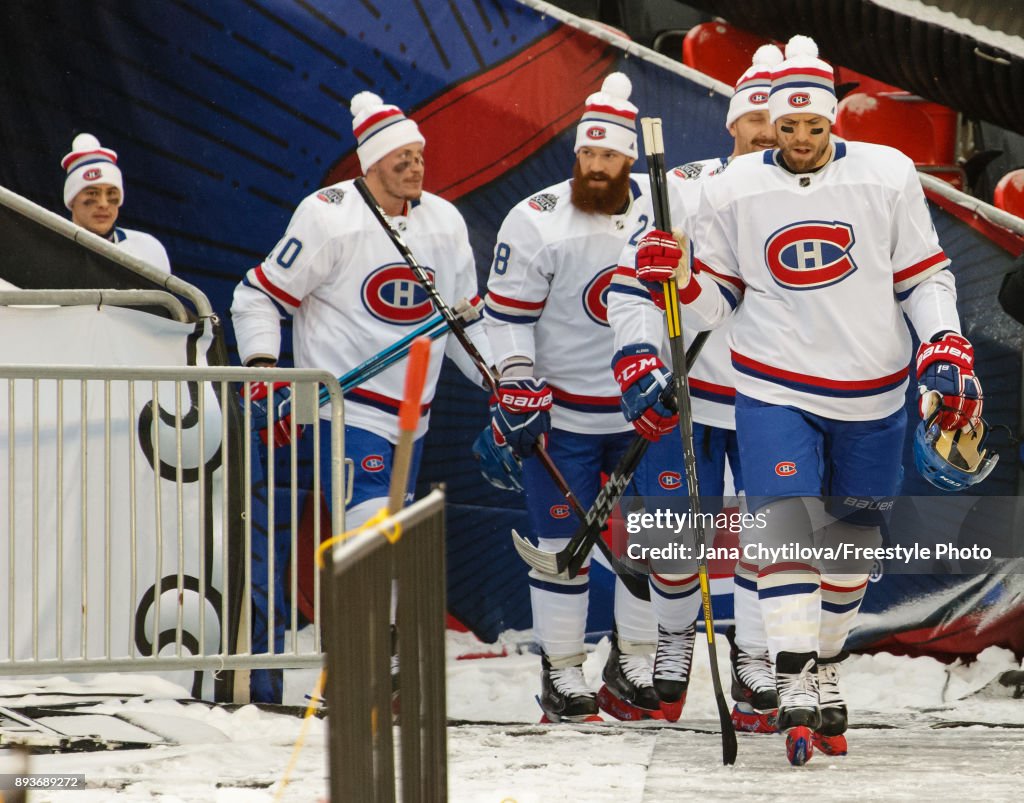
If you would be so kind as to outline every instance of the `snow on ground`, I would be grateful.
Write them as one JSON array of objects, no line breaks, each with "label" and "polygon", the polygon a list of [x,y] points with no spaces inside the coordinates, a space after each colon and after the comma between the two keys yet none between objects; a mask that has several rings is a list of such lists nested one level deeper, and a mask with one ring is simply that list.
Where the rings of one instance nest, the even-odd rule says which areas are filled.
[{"label": "snow on ground", "polygon": [[[471,636],[450,633],[448,674],[449,718],[502,723],[448,728],[450,800],[460,803],[586,801],[657,803],[682,799],[779,801],[784,799],[929,801],[947,797],[1019,801],[1024,783],[1024,701],[970,696],[1001,672],[1018,666],[1009,652],[991,647],[969,666],[887,655],[855,656],[843,664],[843,684],[851,709],[850,755],[839,759],[816,755],[805,768],[789,767],[780,737],[740,734],[737,765],[723,767],[705,640],[699,637],[692,684],[680,727],[541,726],[534,697],[539,684],[539,657],[524,650],[528,634],[508,633],[495,649],[508,651],[504,657],[455,661],[455,655],[482,651]],[[119,675],[83,682],[73,679],[5,679],[0,685],[1,705],[17,705],[12,696],[38,692],[33,701],[52,700],[50,692],[132,691],[146,698],[120,700],[99,705],[96,713],[118,713],[127,721],[157,724],[179,744],[139,750],[33,756],[33,773],[85,773],[88,787],[85,791],[38,792],[29,800],[77,803],[156,801],[163,803],[266,803],[277,800],[312,803],[326,798],[326,723],[311,719],[291,782],[281,791],[281,780],[303,726],[300,719],[247,706],[231,712],[215,707],[175,702],[186,693],[168,682],[140,675]],[[287,703],[299,704],[314,684],[314,671],[290,674]],[[602,641],[589,657],[584,670],[595,689],[609,647]],[[1001,723],[1012,727],[931,727],[941,721]],[[717,641],[720,672],[728,680],[727,643]],[[0,753],[0,773],[13,771],[10,757]]]}]

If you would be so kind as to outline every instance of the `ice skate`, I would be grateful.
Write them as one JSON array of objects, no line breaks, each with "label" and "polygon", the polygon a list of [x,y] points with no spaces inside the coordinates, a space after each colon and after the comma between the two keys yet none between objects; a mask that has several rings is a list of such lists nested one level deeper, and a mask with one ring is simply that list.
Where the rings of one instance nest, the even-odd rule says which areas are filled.
[{"label": "ice skate", "polygon": [[563,721],[581,722],[600,721],[595,694],[587,685],[583,673],[581,664],[557,668],[553,668],[547,656],[542,655],[542,692],[538,701],[544,713],[541,721],[557,723]]},{"label": "ice skate", "polygon": [[817,660],[817,672],[821,717],[821,724],[814,734],[814,746],[825,754],[836,756],[846,755],[848,747],[845,735],[848,725],[847,709],[839,685],[839,662],[846,658],[848,654],[844,652],[832,658]]},{"label": "ice skate", "polygon": [[657,695],[652,684],[652,670],[649,656],[627,654],[620,651],[617,636],[613,633],[611,649],[602,674],[604,684],[598,694],[597,701],[602,710],[619,720],[632,721],[650,718],[661,718]]},{"label": "ice skate", "polygon": [[812,756],[814,747],[813,734],[821,725],[818,690],[818,678],[815,653],[802,653],[780,652],[776,659],[776,682],[779,699],[778,730],[786,735],[787,756],[792,766],[804,765]]},{"label": "ice skate", "polygon": [[773,666],[768,653],[754,654],[743,651],[735,644],[735,627],[731,626],[725,631],[730,644],[731,677],[731,694],[735,702],[731,719],[736,730],[753,733],[777,733],[778,697]]},{"label": "ice skate", "polygon": [[670,632],[659,626],[659,635],[654,668],[653,683],[664,718],[669,721],[678,721],[685,703],[690,674],[696,631],[695,625],[691,625],[680,633]]}]

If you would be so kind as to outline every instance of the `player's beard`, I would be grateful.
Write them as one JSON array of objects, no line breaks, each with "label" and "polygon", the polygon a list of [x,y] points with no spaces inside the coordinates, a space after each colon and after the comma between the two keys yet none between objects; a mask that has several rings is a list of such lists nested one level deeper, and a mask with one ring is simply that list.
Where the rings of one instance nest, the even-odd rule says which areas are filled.
[{"label": "player's beard", "polygon": [[[571,201],[575,207],[588,214],[602,214],[609,215],[620,213],[626,207],[629,197],[629,166],[628,161],[616,177],[603,172],[594,172],[583,175],[577,159],[573,169],[573,180],[571,190]],[[592,181],[604,179],[604,184],[595,186]]]},{"label": "player's beard", "polygon": [[783,159],[790,170],[796,173],[809,172],[815,170],[824,163],[830,144],[830,139],[826,137],[815,147],[813,142],[809,143],[798,143],[805,147],[810,145],[812,151],[806,156],[795,154],[791,149],[796,143],[790,142],[780,146]]}]

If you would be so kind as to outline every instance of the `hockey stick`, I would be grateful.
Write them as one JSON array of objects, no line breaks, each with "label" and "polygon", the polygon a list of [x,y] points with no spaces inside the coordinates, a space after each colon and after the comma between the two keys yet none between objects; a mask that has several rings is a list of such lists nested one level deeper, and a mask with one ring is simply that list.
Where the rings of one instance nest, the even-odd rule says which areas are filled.
[{"label": "hockey stick", "polygon": [[[513,530],[513,541],[518,554],[527,564],[541,572],[569,579],[577,575],[594,545],[598,540],[616,506],[622,498],[650,444],[647,439],[637,434],[623,454],[599,492],[587,514],[566,546],[556,553],[539,549]],[[687,367],[692,366],[709,335],[706,331],[698,334],[686,354]]]},{"label": "hockey stick", "polygon": [[[452,333],[481,373],[494,394],[498,392],[498,381],[491,367],[487,365],[479,351],[466,333],[462,323],[440,295],[429,274],[417,261],[402,237],[392,224],[366,184],[364,177],[357,177],[353,183],[369,209],[390,239],[432,301],[434,306],[447,323]],[[581,521],[586,521],[587,514],[565,479],[540,443],[536,447],[535,455],[573,511]],[[635,596],[649,599],[649,589],[647,578],[628,567],[612,553],[609,547],[601,539],[599,544],[606,558]]]},{"label": "hockey stick", "polygon": [[[686,358],[676,282],[673,278],[664,283],[665,310],[670,346],[686,476],[691,508],[696,522],[697,543],[702,545],[705,540],[705,531],[700,513],[700,501],[692,427],[692,408],[689,394]],[[736,735],[722,688],[717,659],[707,559],[702,549],[698,562],[698,571],[713,685],[722,729],[723,764],[734,765],[737,753]],[[641,122],[654,208],[655,226],[662,231],[671,232],[671,220],[664,161],[664,149],[661,118],[643,118]]]},{"label": "hockey stick", "polygon": [[404,392],[399,411],[399,430],[398,441],[395,447],[387,510],[389,515],[393,515],[400,511],[404,505],[410,471],[414,437],[421,415],[420,408],[430,356],[430,340],[426,337],[421,337],[413,342],[409,350],[409,359],[406,374]]},{"label": "hockey stick", "polygon": [[[434,316],[424,324],[337,379],[343,393],[374,377],[410,353],[410,344],[422,335],[434,340],[446,334],[449,326],[440,316]],[[319,398],[320,406],[328,402],[330,396],[326,389],[322,389]]]}]

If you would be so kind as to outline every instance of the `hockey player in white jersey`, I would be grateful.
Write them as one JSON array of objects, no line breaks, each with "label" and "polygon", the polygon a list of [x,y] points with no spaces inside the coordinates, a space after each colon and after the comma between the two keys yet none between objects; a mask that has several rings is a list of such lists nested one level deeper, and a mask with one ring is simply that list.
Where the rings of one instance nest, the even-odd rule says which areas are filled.
[{"label": "hockey player in white jersey", "polygon": [[[590,96],[576,132],[574,178],[542,190],[511,209],[499,232],[486,295],[485,321],[501,377],[498,402],[491,408],[495,438],[525,458],[533,454],[537,441],[546,438],[549,453],[572,483],[581,504],[590,506],[600,487],[600,473],[611,471],[633,436],[620,408],[620,389],[608,368],[615,350],[606,312],[606,293],[623,243],[640,232],[627,227],[633,207],[647,191],[647,178],[629,175],[637,153],[636,108],[628,99],[631,86],[625,75],[614,72],[605,79],[601,91]],[[595,718],[599,706],[619,719],[660,715],[661,705],[652,685],[650,657],[658,636],[649,603],[635,598],[616,580],[614,641],[603,674],[605,686],[597,697],[585,682],[582,669],[588,601],[588,563],[574,579],[567,581],[532,570],[529,576],[535,636],[543,652],[541,704],[549,720]],[[524,460],[523,476],[532,533],[543,549],[561,550],[579,523],[549,477],[535,460]],[[681,493],[681,460],[664,455],[665,442],[661,451],[655,443],[636,475],[637,493],[660,483],[661,493]],[[671,429],[678,418],[663,408],[650,411],[642,423],[651,439]]]},{"label": "hockey player in white jersey", "polygon": [[[248,365],[276,365],[280,346],[280,321],[284,316],[293,317],[295,367],[323,369],[339,377],[435,315],[433,304],[349,180],[307,195],[297,208],[282,238],[263,262],[249,271],[236,289],[231,310],[241,359]],[[425,140],[415,122],[368,91],[354,96],[352,103],[358,157],[370,191],[398,228],[419,262],[431,272],[440,295],[453,306],[462,297],[479,305],[474,264],[464,220],[452,204],[423,190]],[[405,365],[403,360],[346,394],[345,433],[346,454],[355,465],[354,495],[346,516],[346,526],[357,526],[371,517],[386,501],[393,447],[398,437],[397,413],[403,390]],[[445,353],[477,386],[483,382],[479,372],[454,338],[439,338],[433,344],[408,488],[414,487],[423,438],[429,424],[429,409]],[[467,330],[486,359],[490,348],[478,321]],[[322,420],[329,421],[329,411],[321,410]]]},{"label": "hockey player in white jersey", "polygon": [[[235,291],[231,309],[240,358],[248,366],[276,366],[280,348],[281,319],[292,317],[295,367],[318,368],[340,377],[435,315],[431,300],[350,181],[343,181],[310,194],[299,204],[284,234],[265,260],[248,272]],[[475,267],[465,222],[452,203],[423,190],[425,140],[414,121],[370,92],[356,94],[351,105],[359,162],[371,193],[398,229],[420,263],[431,273],[440,296],[453,306],[462,298],[479,307]],[[404,390],[405,359],[346,393],[344,443],[354,471],[353,494],[346,511],[346,526],[355,527],[365,522],[386,505],[398,432],[398,408]],[[455,338],[441,337],[433,342],[409,473],[407,498],[411,500],[443,355],[447,354],[476,385],[483,384],[480,373]],[[328,489],[330,473],[330,411],[321,409],[320,481]],[[479,319],[466,328],[484,359],[490,361],[489,345]],[[290,422],[279,419],[272,434],[278,446],[288,441]],[[287,543],[279,536],[275,541],[278,571],[287,564]],[[286,611],[283,578],[278,578],[276,612]],[[254,400],[276,396],[263,382],[252,393]],[[297,484],[301,497],[309,482],[301,463]],[[280,615],[274,638],[281,639]],[[278,459],[287,458],[287,450],[279,449]]]},{"label": "hockey player in white jersey", "polygon": [[[779,149],[737,158],[719,178],[703,183],[693,270],[683,263],[679,297],[689,315],[712,327],[734,314],[729,340],[736,377],[736,422],[745,481],[752,510],[763,500],[774,497],[763,538],[797,539],[812,531],[817,543],[850,543],[870,547],[880,542],[878,520],[864,500],[876,502],[895,495],[899,487],[911,340],[904,312],[922,341],[916,368],[923,416],[938,406],[938,424],[945,430],[971,429],[980,423],[983,393],[973,372],[974,350],[960,329],[954,280],[936,235],[913,163],[897,150],[879,145],[837,141],[830,136],[836,108],[833,73],[808,37],[794,37],[786,47],[786,60],[774,70],[769,105]],[[787,732],[787,754],[792,764],[803,764],[817,747],[833,754],[846,752],[847,709],[838,684],[838,661],[867,585],[867,567],[834,567],[766,560],[759,564],[758,588],[779,695],[779,729]],[[671,276],[682,255],[664,232],[656,251],[638,255],[638,277],[658,283]]]},{"label": "hockey player in white jersey", "polygon": [[[727,460],[734,490],[741,495],[744,485],[735,428],[735,385],[727,341],[728,324],[711,332],[688,376],[692,407],[695,454],[703,510],[710,511],[726,493],[725,474]],[[692,242],[698,236],[694,230],[702,183],[722,173],[732,160],[744,154],[763,151],[775,146],[775,133],[767,109],[772,68],[784,59],[776,45],[764,45],[755,53],[750,67],[738,78],[726,117],[726,127],[735,142],[730,155],[685,164],[668,172],[667,181],[673,225]],[[732,677],[732,695],[736,703],[732,715],[735,728],[750,732],[774,732],[777,701],[774,672],[766,644],[757,591],[757,568],[742,558],[736,565],[734,589],[735,633],[730,630]],[[666,326],[661,313],[652,309],[652,297],[658,308],[665,308],[659,285],[644,286],[636,277],[637,242],[625,244],[609,293],[609,321],[616,335],[616,348],[655,344],[663,357],[669,353]],[[693,621],[699,613],[699,599],[694,596],[675,627],[685,626],[686,639],[692,644],[696,633]],[[638,217],[646,227],[645,234],[653,228],[653,213],[649,202],[638,208]],[[689,347],[697,332],[684,317],[684,336]],[[688,683],[689,665],[684,674]]]},{"label": "hockey player in white jersey", "polygon": [[93,134],[83,133],[75,137],[70,152],[63,157],[61,166],[67,172],[63,193],[63,200],[72,217],[72,222],[115,244],[124,252],[143,261],[160,271],[171,273],[171,266],[166,250],[156,238],[146,233],[116,226],[125,193],[122,173],[117,163],[117,152],[102,146]]}]

